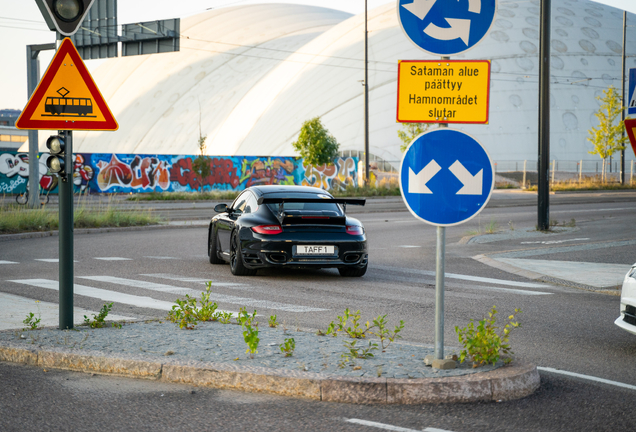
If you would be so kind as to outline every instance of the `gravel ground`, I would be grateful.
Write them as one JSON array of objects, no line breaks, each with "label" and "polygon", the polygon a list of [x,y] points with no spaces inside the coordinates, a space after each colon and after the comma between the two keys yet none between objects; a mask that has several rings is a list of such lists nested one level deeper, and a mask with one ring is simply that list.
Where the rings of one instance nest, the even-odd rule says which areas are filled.
[{"label": "gravel ground", "polygon": [[[490,371],[504,365],[501,361],[494,365],[472,368],[470,363],[459,364],[456,370],[436,370],[424,365],[423,360],[426,355],[433,354],[433,347],[402,343],[393,343],[383,353],[380,349],[373,351],[374,358],[349,361],[341,368],[341,354],[347,351],[343,342],[353,340],[346,337],[319,336],[310,331],[298,329],[271,328],[262,323],[259,329],[260,344],[253,360],[246,352],[247,346],[243,340],[242,329],[239,325],[214,322],[200,323],[195,330],[181,330],[175,324],[163,322],[125,323],[121,329],[110,327],[99,329],[80,327],[73,330],[43,329],[31,331],[0,331],[0,343],[4,341],[29,347],[44,349],[60,349],[78,351],[99,351],[108,356],[141,356],[155,361],[168,358],[180,361],[223,362],[239,366],[252,366],[359,377],[411,378],[428,378],[454,376]],[[278,347],[288,338],[294,338],[296,347],[292,357],[286,357]],[[369,341],[379,344],[379,340],[373,338],[369,340],[358,340],[356,345],[367,348]],[[459,353],[457,349],[445,348],[445,354]]]}]

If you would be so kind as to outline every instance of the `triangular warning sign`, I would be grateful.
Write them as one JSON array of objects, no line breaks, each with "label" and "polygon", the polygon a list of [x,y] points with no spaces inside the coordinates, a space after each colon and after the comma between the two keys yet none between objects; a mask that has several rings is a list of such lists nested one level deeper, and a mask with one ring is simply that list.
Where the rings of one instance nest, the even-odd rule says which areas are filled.
[{"label": "triangular warning sign", "polygon": [[113,131],[118,129],[118,125],[72,42],[69,38],[65,38],[55,55],[39,84],[16,122],[17,129],[54,130],[96,130]]}]

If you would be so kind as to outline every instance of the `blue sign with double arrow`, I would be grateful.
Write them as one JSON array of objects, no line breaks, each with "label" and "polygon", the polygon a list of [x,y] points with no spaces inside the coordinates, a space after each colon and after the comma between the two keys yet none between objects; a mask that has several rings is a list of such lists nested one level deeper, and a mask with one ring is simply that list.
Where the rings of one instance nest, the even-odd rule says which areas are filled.
[{"label": "blue sign with double arrow", "polygon": [[398,0],[397,6],[399,21],[406,35],[419,47],[430,54],[448,56],[459,54],[472,48],[480,42],[488,32],[495,18],[497,6],[497,0]]},{"label": "blue sign with double arrow", "polygon": [[636,68],[629,68],[629,83],[628,87],[629,91],[628,104],[628,109],[627,114],[632,115],[636,114]]},{"label": "blue sign with double arrow", "polygon": [[446,128],[441,128],[420,135],[412,141],[403,156],[399,175],[401,192],[407,206],[413,215],[427,223],[438,226],[450,226],[463,223],[478,214],[486,205],[491,195],[494,184],[494,169],[490,158],[484,147],[471,136],[463,132]]}]

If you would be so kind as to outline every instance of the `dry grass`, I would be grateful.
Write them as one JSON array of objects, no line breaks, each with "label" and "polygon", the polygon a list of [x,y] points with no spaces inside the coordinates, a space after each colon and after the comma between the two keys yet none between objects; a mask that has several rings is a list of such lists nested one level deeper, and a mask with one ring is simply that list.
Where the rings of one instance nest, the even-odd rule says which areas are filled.
[{"label": "dry grass", "polygon": [[[599,176],[585,176],[579,183],[578,179],[574,179],[562,181],[555,181],[550,187],[550,191],[573,191],[596,190],[632,190],[636,189],[636,184],[630,185],[629,183],[629,179],[627,179],[627,183],[623,185],[618,182],[613,182],[607,181],[603,183]],[[528,191],[537,191],[537,186],[534,185],[527,188]]]},{"label": "dry grass", "polygon": [[[115,208],[110,204],[96,207],[86,207],[81,201],[74,209],[74,227],[79,228],[91,228],[137,226],[151,225],[159,223],[160,219],[149,210],[142,210],[122,211]],[[59,215],[58,210],[46,206],[36,209],[30,209],[25,206],[11,205],[0,207],[0,234],[11,234],[25,232],[50,231],[59,229]]]}]

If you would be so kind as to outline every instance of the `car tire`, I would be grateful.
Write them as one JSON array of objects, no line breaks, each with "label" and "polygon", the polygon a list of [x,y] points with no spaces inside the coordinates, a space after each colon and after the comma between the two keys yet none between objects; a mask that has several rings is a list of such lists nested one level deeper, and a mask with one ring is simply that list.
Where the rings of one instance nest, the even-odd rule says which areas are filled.
[{"label": "car tire", "polygon": [[218,257],[218,243],[217,234],[213,225],[210,231],[211,231],[209,237],[208,246],[209,262],[212,264],[222,264],[224,261]]},{"label": "car tire", "polygon": [[364,266],[360,267],[348,267],[338,268],[339,272],[342,277],[361,277],[366,273],[368,265],[368,263],[365,263]]},{"label": "car tire", "polygon": [[256,270],[250,269],[245,267],[243,259],[240,245],[240,241],[238,237],[238,232],[234,231],[231,237],[230,246],[230,266],[232,274],[236,276],[252,276],[256,274]]}]

